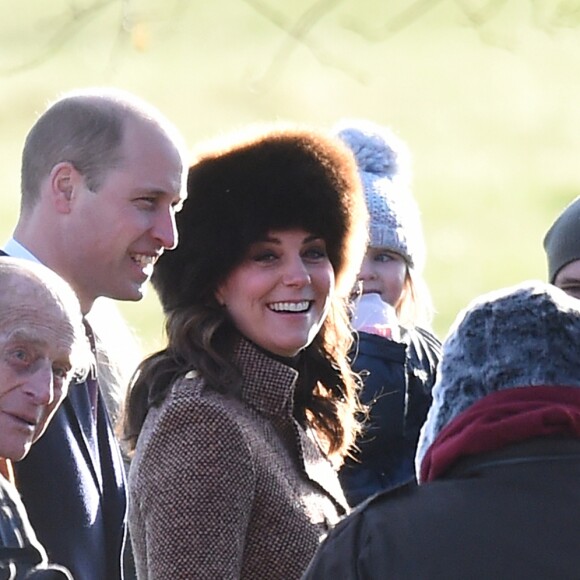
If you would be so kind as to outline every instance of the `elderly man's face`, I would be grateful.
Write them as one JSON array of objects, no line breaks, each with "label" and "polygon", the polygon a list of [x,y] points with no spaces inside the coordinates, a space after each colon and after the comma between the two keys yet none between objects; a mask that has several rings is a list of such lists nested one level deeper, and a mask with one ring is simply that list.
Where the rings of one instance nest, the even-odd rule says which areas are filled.
[{"label": "elderly man's face", "polygon": [[[54,302],[40,299],[32,292],[13,293],[13,299],[3,298],[0,314],[0,456],[15,461],[22,459],[28,452],[32,444],[43,432],[51,416],[67,394],[71,371],[71,350],[74,340],[74,329],[67,314]],[[13,304],[9,307],[11,299]]]}]

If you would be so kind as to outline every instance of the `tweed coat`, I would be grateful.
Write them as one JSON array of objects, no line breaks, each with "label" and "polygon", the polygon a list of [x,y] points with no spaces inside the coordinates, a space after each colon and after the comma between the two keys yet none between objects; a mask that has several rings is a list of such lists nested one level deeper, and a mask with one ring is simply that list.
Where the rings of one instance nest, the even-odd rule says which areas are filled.
[{"label": "tweed coat", "polygon": [[225,396],[206,386],[193,370],[176,382],[162,405],[149,411],[138,441],[129,476],[129,521],[138,577],[144,579],[280,579],[289,580],[300,577],[325,534],[348,509],[336,473],[322,453],[313,436],[292,418],[292,402],[298,371],[274,359],[243,339],[234,355],[244,378],[240,397]]}]

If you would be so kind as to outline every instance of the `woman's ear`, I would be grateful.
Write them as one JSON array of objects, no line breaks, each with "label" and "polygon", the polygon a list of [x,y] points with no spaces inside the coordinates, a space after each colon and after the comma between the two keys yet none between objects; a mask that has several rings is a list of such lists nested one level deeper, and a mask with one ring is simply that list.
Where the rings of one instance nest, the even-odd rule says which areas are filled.
[{"label": "woman's ear", "polygon": [[222,307],[223,307],[227,304],[225,304],[225,300],[222,293],[221,287],[215,291],[214,296],[218,304]]},{"label": "woman's ear", "polygon": [[50,173],[50,189],[52,202],[59,213],[70,213],[75,191],[82,182],[83,178],[71,162],[58,162],[52,169]]}]

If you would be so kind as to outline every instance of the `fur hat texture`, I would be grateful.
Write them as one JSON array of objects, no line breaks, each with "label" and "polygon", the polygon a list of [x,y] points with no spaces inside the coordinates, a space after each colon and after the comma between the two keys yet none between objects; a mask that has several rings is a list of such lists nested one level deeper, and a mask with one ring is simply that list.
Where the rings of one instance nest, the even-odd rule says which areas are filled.
[{"label": "fur hat texture", "polygon": [[428,449],[442,429],[463,411],[487,395],[506,389],[533,386],[567,386],[580,387],[580,301],[571,297],[555,286],[539,281],[529,281],[518,285],[486,294],[476,299],[459,314],[443,344],[436,382],[432,391],[433,401],[419,439],[416,461],[418,470]]},{"label": "fur hat texture", "polygon": [[402,255],[409,265],[419,271],[423,269],[425,261],[425,246],[419,210],[411,190],[411,169],[410,154],[407,147],[390,129],[365,120],[342,120],[335,129],[339,137],[353,151],[361,177],[370,219],[370,246],[378,248],[385,248]]},{"label": "fur hat texture", "polygon": [[558,273],[563,267],[572,262],[580,259],[580,197],[576,197],[562,212],[554,222],[546,234],[543,243],[547,258],[549,282],[553,283]]},{"label": "fur hat texture", "polygon": [[325,240],[329,257],[334,269],[337,290],[345,295],[350,291],[366,249],[368,218],[354,159],[347,148],[335,138],[313,129],[296,126],[275,124],[267,126],[255,126],[204,147],[189,170],[187,188],[188,196],[181,211],[176,215],[179,243],[176,249],[162,255],[156,267],[152,280],[165,310],[196,304],[210,303],[218,286],[241,261],[249,245],[261,238],[270,230],[300,228],[320,236]]}]

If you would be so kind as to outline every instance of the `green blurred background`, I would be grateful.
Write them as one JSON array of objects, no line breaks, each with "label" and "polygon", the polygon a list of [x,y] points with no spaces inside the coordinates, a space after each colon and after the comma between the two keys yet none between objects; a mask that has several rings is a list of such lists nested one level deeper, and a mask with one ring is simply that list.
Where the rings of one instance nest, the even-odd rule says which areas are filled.
[{"label": "green blurred background", "polygon": [[[545,265],[541,242],[545,230],[564,205],[580,192],[580,47],[579,2],[551,0],[456,1],[354,0],[333,1],[297,0],[189,0],[0,0],[0,151],[3,163],[0,184],[4,202],[0,220],[0,242],[9,236],[17,216],[19,197],[19,158],[25,134],[46,104],[64,91],[83,86],[112,85],[131,90],[158,106],[181,130],[190,145],[253,121],[296,120],[329,128],[341,117],[365,117],[390,126],[407,142],[414,156],[414,191],[421,208],[428,247],[426,276],[437,308],[434,328],[442,338],[458,311],[480,293],[531,278],[545,278]],[[121,305],[122,312],[141,339],[145,353],[162,345],[162,323],[157,298],[151,290],[144,302]]]}]

